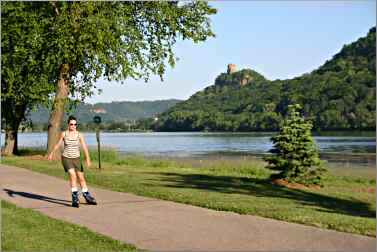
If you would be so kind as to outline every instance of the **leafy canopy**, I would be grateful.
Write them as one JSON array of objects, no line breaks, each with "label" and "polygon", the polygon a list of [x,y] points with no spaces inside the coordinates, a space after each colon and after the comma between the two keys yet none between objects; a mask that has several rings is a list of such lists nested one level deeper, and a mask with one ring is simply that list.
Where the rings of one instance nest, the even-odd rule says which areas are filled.
[{"label": "leafy canopy", "polygon": [[174,67],[176,60],[173,50],[178,39],[191,40],[197,43],[215,35],[210,28],[209,16],[215,14],[216,10],[203,1],[194,1],[181,4],[168,1],[143,1],[139,2],[119,1],[108,2],[104,1],[62,1],[60,2],[2,2],[2,83],[6,88],[2,94],[5,99],[8,95],[21,100],[32,98],[40,98],[38,90],[46,90],[51,93],[51,83],[55,83],[59,76],[59,69],[62,64],[68,64],[70,70],[66,78],[70,83],[70,94],[74,97],[83,99],[91,95],[96,87],[95,82],[101,77],[110,80],[122,81],[129,78],[149,80],[150,75],[158,75],[162,78],[167,65]]},{"label": "leafy canopy", "polygon": [[[168,1],[142,2],[72,1],[63,1],[59,2],[1,2],[2,22],[2,112],[10,111],[17,104],[31,108],[40,103],[49,103],[56,89],[56,84],[59,77],[60,67],[64,64],[69,66],[69,71],[65,77],[69,82],[70,99],[82,100],[91,95],[96,88],[95,83],[100,77],[110,80],[122,81],[128,78],[148,80],[150,75],[157,74],[162,78],[167,65],[174,67],[176,60],[173,51],[175,43],[180,39],[188,39],[197,42],[204,41],[215,34],[211,31],[209,16],[217,12],[204,1],[186,2],[182,4]],[[11,111],[7,119],[12,120]]]},{"label": "leafy canopy", "polygon": [[172,49],[178,39],[189,39],[195,42],[205,41],[209,37],[215,36],[210,28],[209,15],[216,14],[216,9],[210,7],[206,2],[196,1],[180,4],[168,1],[116,1],[112,2],[102,1],[92,1],[78,2],[53,2],[50,13],[55,13],[49,34],[51,34],[45,49],[51,52],[49,60],[63,64],[70,64],[70,80],[74,83],[70,87],[71,94],[83,97],[91,95],[96,81],[101,77],[110,80],[122,81],[128,78],[148,80],[151,74],[158,75],[162,78],[167,65],[174,67],[176,60]]},{"label": "leafy canopy", "polygon": [[45,42],[48,38],[47,32],[49,24],[49,18],[46,14],[46,10],[45,6],[31,2],[1,2],[1,25],[2,29],[1,36],[2,43],[1,44],[1,81],[2,103],[22,104],[20,103],[37,104],[47,100],[49,94],[54,91],[54,86],[50,83],[56,82],[54,68],[51,64],[45,64],[47,53],[44,47]]}]

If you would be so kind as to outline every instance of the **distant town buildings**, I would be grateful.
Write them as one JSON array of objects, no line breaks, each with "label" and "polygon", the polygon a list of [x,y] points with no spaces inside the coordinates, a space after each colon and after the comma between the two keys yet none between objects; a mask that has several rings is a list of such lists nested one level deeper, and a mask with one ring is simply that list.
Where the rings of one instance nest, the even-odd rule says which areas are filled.
[{"label": "distant town buildings", "polygon": [[89,110],[94,113],[101,113],[104,114],[108,112],[105,110],[106,109],[101,108],[96,108]]}]

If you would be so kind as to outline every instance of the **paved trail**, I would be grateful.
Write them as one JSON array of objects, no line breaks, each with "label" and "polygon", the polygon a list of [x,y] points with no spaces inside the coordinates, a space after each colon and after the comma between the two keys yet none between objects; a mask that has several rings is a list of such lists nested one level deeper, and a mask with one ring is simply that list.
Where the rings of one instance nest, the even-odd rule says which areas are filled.
[{"label": "paved trail", "polygon": [[376,251],[376,239],[369,237],[344,233],[248,215],[241,215],[233,213],[210,210],[198,207],[138,196],[90,187],[99,202],[99,206],[93,206],[81,204],[79,209],[70,207],[71,202],[69,193],[68,182],[61,179],[15,167],[0,165],[0,198],[22,207],[34,209],[48,216],[84,226],[92,230],[122,241],[133,244],[140,248],[155,251]]}]

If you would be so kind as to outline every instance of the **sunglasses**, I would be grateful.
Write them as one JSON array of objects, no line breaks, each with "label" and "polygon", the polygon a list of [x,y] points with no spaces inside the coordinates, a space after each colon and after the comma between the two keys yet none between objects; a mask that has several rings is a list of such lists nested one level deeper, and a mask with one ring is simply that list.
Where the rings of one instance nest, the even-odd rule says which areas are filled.
[{"label": "sunglasses", "polygon": [[77,124],[71,123],[68,125],[73,126],[77,126]]}]

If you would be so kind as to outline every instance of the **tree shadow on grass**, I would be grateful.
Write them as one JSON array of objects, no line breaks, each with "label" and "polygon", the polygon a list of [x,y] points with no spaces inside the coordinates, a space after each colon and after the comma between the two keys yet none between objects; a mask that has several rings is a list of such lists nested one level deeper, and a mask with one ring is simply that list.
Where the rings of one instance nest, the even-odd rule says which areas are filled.
[{"label": "tree shadow on grass", "polygon": [[70,201],[59,199],[48,197],[41,195],[30,193],[20,191],[16,191],[9,189],[5,189],[7,188],[3,189],[10,197],[14,197],[15,195],[33,199],[44,201],[48,202],[62,205],[67,206],[71,206]]},{"label": "tree shadow on grass", "polygon": [[18,149],[16,155],[19,156],[27,156],[38,155],[42,155],[42,156],[46,155],[46,149],[41,147],[42,148],[22,148]]},{"label": "tree shadow on grass", "polygon": [[[157,173],[160,177],[160,179],[153,179],[161,185],[161,181],[166,182],[165,187],[184,188],[199,189],[209,191],[213,191],[230,194],[239,194],[252,195],[258,197],[262,197],[285,198],[293,200],[303,205],[311,205],[321,207],[326,209],[330,212],[362,217],[371,217],[375,218],[376,212],[369,204],[358,200],[343,199],[335,197],[324,195],[310,191],[289,188],[272,184],[269,180],[250,178],[195,174],[163,173]],[[155,184],[148,184],[148,186],[154,186]]]}]

